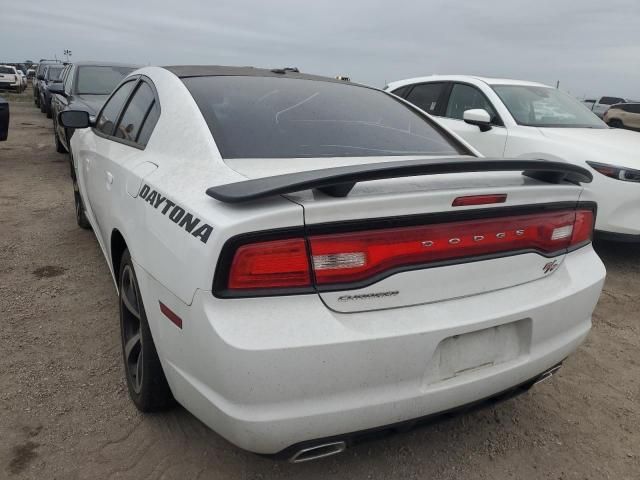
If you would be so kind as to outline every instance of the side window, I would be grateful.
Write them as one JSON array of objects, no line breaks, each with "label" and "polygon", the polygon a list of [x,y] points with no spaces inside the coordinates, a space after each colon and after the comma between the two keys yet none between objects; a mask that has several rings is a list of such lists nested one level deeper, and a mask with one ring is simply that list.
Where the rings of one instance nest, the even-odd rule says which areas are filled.
[{"label": "side window", "polygon": [[627,104],[625,110],[631,113],[638,114],[640,114],[640,103],[638,104]]},{"label": "side window", "polygon": [[160,108],[158,102],[154,101],[149,111],[138,136],[137,142],[141,145],[146,145],[150,137],[159,118],[160,114]]},{"label": "side window", "polygon": [[115,137],[123,139],[132,142],[138,142],[141,130],[148,119],[149,114],[155,103],[155,99],[153,91],[149,85],[145,82],[141,82],[127,105],[115,131]]},{"label": "side window", "polygon": [[136,81],[129,81],[118,88],[105,104],[98,117],[96,123],[96,129],[106,135],[112,135],[115,123],[119,114],[123,107],[126,100],[136,83]]},{"label": "side window", "polygon": [[62,71],[61,76],[60,74],[59,81],[60,81],[64,83],[66,79],[66,77],[70,68],[70,66],[65,66]]},{"label": "side window", "polygon": [[468,85],[456,83],[452,89],[447,106],[445,116],[449,118],[462,120],[464,112],[471,109],[483,109],[487,111],[492,119],[492,123],[501,124],[498,116],[495,110],[486,97],[478,88]]},{"label": "side window", "polygon": [[75,69],[73,66],[70,66],[67,72],[67,75],[64,81],[64,89],[67,94],[71,94],[71,87],[72,79],[74,75]]},{"label": "side window", "polygon": [[446,85],[445,83],[426,83],[424,84],[415,85],[408,95],[406,97],[407,100],[420,108],[430,114],[437,114],[442,101],[443,101],[443,95]]},{"label": "side window", "polygon": [[409,88],[409,86],[403,86],[391,92],[397,96],[404,98],[404,97],[406,93]]}]

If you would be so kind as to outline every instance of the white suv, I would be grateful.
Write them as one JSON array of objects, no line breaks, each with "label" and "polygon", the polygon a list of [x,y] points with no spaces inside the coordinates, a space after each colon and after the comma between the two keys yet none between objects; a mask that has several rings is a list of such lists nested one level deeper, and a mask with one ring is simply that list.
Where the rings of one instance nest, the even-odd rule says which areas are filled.
[{"label": "white suv", "polygon": [[22,78],[14,66],[6,65],[0,65],[0,90],[14,90],[19,93],[23,90],[23,83]]},{"label": "white suv", "polygon": [[594,181],[589,187],[593,192],[598,203],[598,215],[596,227],[601,236],[615,240],[640,242],[640,137],[637,133],[610,128],[577,100],[559,90],[540,83],[503,79],[451,75],[414,78],[391,83],[385,89],[407,100],[433,116],[443,125],[458,134],[486,156],[567,161],[594,170]]}]

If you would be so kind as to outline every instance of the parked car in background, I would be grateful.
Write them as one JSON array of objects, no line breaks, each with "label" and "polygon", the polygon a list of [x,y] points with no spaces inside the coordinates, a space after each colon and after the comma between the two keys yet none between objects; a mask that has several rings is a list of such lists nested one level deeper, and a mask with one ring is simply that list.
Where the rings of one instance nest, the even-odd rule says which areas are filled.
[{"label": "parked car in background", "polygon": [[55,60],[50,60],[42,59],[36,69],[35,76],[35,80],[32,82],[32,86],[34,102],[39,108],[40,102],[39,81],[43,79],[44,70],[47,65],[53,64],[62,65],[62,62]]},{"label": "parked car in background", "polygon": [[22,92],[23,88],[23,82],[22,77],[14,66],[10,65],[0,65],[0,90],[10,90],[14,91],[18,93]]},{"label": "parked car in background", "polygon": [[18,75],[19,75],[21,82],[21,86],[20,93],[22,93],[27,88],[28,84],[27,76],[26,75],[22,70],[18,69],[16,69]]},{"label": "parked car in background", "polygon": [[62,64],[46,65],[43,75],[43,79],[38,81],[40,82],[39,88],[40,96],[40,111],[47,114],[47,118],[52,118],[51,103],[51,94],[48,88],[49,84],[60,80],[64,67]]},{"label": "parked car in background", "polygon": [[640,130],[640,103],[624,103],[622,104],[616,104],[611,106],[604,116],[604,121],[612,127],[619,128],[627,128],[636,130]]},{"label": "parked car in background", "polygon": [[611,105],[628,102],[630,100],[623,98],[619,97],[604,96],[597,100],[593,105],[591,109],[599,118],[603,118],[605,113],[609,109]]},{"label": "parked car in background", "polygon": [[69,138],[73,135],[73,130],[66,129],[58,123],[58,114],[67,109],[87,111],[91,116],[95,116],[112,91],[125,76],[138,67],[134,65],[126,64],[102,62],[79,62],[67,65],[59,82],[51,83],[48,88],[52,95],[51,108],[53,119],[56,150],[61,153],[69,151]]},{"label": "parked car in background", "polygon": [[33,80],[35,77],[35,69],[33,68],[31,68],[27,70],[27,76],[28,80]]},{"label": "parked car in background", "polygon": [[118,289],[125,377],[132,402],[143,412],[171,407],[174,399],[231,442],[253,452],[279,455],[297,463],[338,453],[366,432],[398,429],[419,419],[480,401],[520,393],[553,373],[587,336],[606,270],[590,244],[596,205],[581,184],[590,182],[593,174],[584,167],[551,161],[508,161],[478,158],[476,151],[418,109],[383,91],[349,82],[278,69],[196,66],[144,67],[123,80],[93,120],[85,111],[62,110],[59,121],[65,127],[78,129],[71,139],[78,224],[94,230]]},{"label": "parked car in background", "polygon": [[588,188],[594,192],[598,204],[597,229],[601,236],[620,241],[640,242],[640,136],[633,132],[610,128],[577,100],[559,90],[540,83],[469,76],[432,76],[392,82],[386,89],[406,99],[437,118],[439,122],[459,135],[485,155],[490,157],[533,158],[565,161],[588,168],[595,173],[594,180]]},{"label": "parked car in background", "polygon": [[598,101],[595,99],[584,99],[580,101],[590,110],[594,109],[593,108],[593,105]]}]

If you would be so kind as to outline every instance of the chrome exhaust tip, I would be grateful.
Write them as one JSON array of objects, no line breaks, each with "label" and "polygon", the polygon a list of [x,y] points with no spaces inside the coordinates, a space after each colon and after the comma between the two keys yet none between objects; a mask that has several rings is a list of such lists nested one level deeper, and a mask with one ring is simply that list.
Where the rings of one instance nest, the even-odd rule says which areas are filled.
[{"label": "chrome exhaust tip", "polygon": [[552,368],[541,374],[538,378],[533,384],[533,385],[537,385],[548,380],[549,379],[561,368],[561,365],[557,365]]},{"label": "chrome exhaust tip", "polygon": [[343,441],[333,442],[320,444],[298,450],[289,460],[290,463],[300,463],[319,459],[342,453],[346,448],[346,443]]}]

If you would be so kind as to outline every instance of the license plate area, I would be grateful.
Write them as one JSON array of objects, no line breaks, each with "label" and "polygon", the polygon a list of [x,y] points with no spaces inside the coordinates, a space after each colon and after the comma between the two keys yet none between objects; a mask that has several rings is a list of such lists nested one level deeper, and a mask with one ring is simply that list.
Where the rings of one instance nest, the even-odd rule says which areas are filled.
[{"label": "license plate area", "polygon": [[435,351],[427,371],[426,383],[430,384],[469,374],[478,370],[487,368],[514,360],[523,355],[527,354],[529,350],[531,334],[531,319],[524,319],[519,321],[458,335],[451,336],[441,341]]}]

